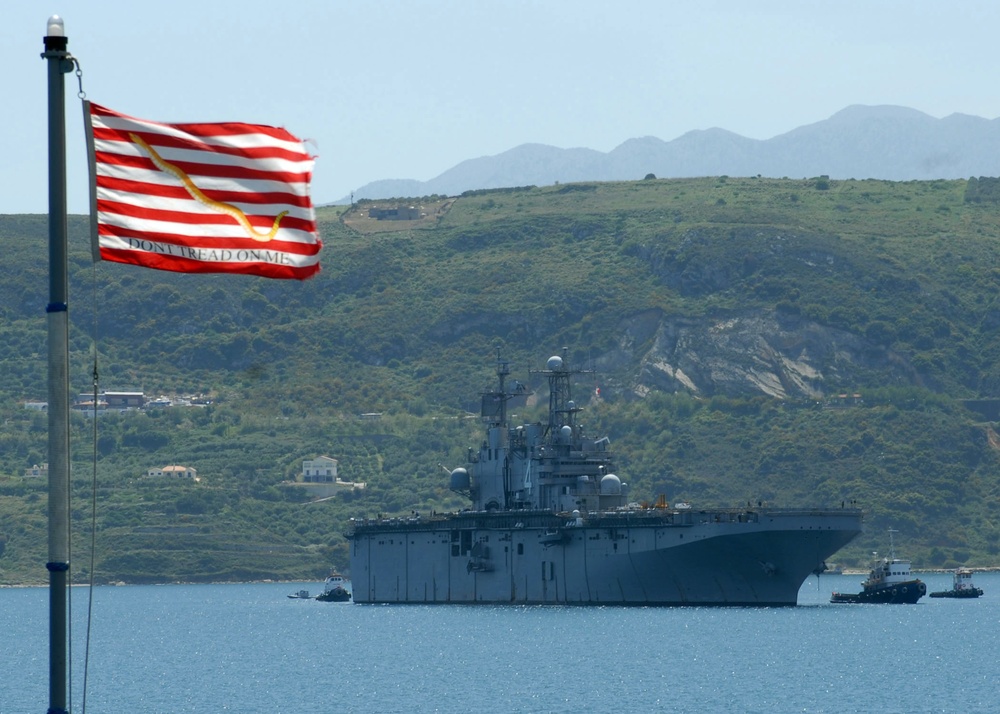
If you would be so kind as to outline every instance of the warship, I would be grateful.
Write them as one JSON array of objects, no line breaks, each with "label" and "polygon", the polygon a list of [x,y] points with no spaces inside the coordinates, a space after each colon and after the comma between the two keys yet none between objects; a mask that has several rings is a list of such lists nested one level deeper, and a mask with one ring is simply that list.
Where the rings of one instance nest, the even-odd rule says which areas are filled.
[{"label": "warship", "polygon": [[538,373],[548,379],[548,421],[513,425],[508,406],[529,393],[518,380],[509,385],[510,365],[497,354],[496,386],[481,395],[481,417],[487,435],[476,453],[470,447],[467,466],[449,470],[450,488],[470,499],[470,508],[457,513],[352,519],[346,534],[349,544],[354,603],[477,603],[619,605],[796,605],[799,588],[810,574],[824,570],[826,559],[861,533],[862,515],[860,508],[775,508],[765,504],[736,508],[701,508],[687,503],[668,504],[662,496],[653,505],[630,502],[627,485],[614,472],[609,437],[589,437],[578,420],[582,408],[571,399],[571,378],[585,371],[569,368],[564,356],[552,356]]}]

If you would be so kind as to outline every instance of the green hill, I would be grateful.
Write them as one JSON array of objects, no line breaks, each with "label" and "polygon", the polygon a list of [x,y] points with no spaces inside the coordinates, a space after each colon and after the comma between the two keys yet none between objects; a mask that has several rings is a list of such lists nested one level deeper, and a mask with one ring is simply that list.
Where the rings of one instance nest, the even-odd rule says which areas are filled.
[{"label": "green hill", "polygon": [[[306,283],[233,276],[191,276],[110,264],[91,265],[85,217],[70,217],[72,389],[91,392],[95,338],[101,390],[201,396],[212,404],[106,416],[97,429],[84,417],[73,418],[73,573],[78,579],[90,569],[91,496],[96,446],[97,546],[94,566],[97,580],[139,582],[320,577],[332,566],[347,567],[346,526],[353,515],[461,508],[440,465],[457,466],[481,437],[474,413],[497,347],[513,362],[514,376],[538,391],[544,387],[527,373],[564,349],[572,364],[595,370],[576,385],[588,432],[608,434],[636,500],[668,499],[719,506],[762,500],[783,505],[830,505],[856,500],[867,510],[867,532],[836,557],[846,565],[864,565],[871,550],[885,550],[889,526],[900,530],[897,549],[918,567],[1000,566],[1000,533],[993,514],[1000,503],[1000,466],[994,420],[1000,419],[1000,312],[998,308],[1000,220],[993,179],[922,182],[738,179],[724,177],[532,187],[319,209],[324,271]],[[46,460],[46,417],[23,402],[46,399],[47,222],[45,216],[1,216],[7,278],[0,286],[0,410],[0,584],[45,581],[45,484],[23,471]],[[316,501],[290,484],[306,459],[323,454],[339,459],[342,479],[367,482],[367,488]],[[164,483],[143,474],[169,463],[197,468],[198,483]],[[377,210],[414,206],[419,218],[377,220]]]}]

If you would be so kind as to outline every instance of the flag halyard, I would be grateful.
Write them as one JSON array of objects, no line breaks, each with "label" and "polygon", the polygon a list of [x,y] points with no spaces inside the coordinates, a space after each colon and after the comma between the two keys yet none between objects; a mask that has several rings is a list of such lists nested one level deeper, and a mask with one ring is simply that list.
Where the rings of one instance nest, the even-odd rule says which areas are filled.
[{"label": "flag halyard", "polygon": [[101,259],[172,271],[210,273],[242,273],[274,278],[306,279],[319,271],[320,241],[309,191],[314,160],[301,141],[282,128],[242,123],[196,124],[165,124],[134,118],[89,102],[86,110],[91,168],[92,223],[95,227],[95,252]]}]

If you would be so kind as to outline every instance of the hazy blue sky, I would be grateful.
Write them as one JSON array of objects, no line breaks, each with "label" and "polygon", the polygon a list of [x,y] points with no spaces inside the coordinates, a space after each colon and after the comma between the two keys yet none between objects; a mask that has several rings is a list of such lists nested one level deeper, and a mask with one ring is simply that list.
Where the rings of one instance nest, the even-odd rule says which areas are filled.
[{"label": "hazy blue sky", "polygon": [[[333,202],[372,180],[390,178],[430,179],[463,160],[498,153],[527,142],[608,151],[630,138],[651,135],[669,141],[691,130],[719,127],[762,140],[823,119],[852,104],[907,106],[940,118],[956,112],[991,118],[1000,117],[1000,3],[992,1],[898,0],[601,0],[433,0],[340,2],[336,0],[172,0],[168,3],[107,0],[92,2],[5,0],[0,19],[0,53],[5,98],[0,213],[46,213],[46,64],[39,56],[48,15],[63,15],[71,53],[81,62],[87,97],[118,111],[158,121],[246,121],[279,125],[315,143],[314,203]],[[68,75],[69,208],[73,213],[87,213],[85,150],[75,76]]]}]

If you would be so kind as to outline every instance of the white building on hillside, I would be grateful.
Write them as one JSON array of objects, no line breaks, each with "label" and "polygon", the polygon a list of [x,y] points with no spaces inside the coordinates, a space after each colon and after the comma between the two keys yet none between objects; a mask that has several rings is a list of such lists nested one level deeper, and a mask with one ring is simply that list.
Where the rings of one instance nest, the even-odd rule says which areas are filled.
[{"label": "white building on hillside", "polygon": [[147,476],[152,477],[185,478],[189,478],[193,480],[197,480],[197,473],[196,469],[179,465],[170,465],[160,468],[148,469]]},{"label": "white building on hillside", "polygon": [[303,461],[302,472],[303,481],[307,483],[332,483],[338,480],[338,461],[328,456],[320,456],[315,459]]}]

